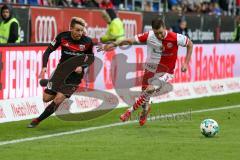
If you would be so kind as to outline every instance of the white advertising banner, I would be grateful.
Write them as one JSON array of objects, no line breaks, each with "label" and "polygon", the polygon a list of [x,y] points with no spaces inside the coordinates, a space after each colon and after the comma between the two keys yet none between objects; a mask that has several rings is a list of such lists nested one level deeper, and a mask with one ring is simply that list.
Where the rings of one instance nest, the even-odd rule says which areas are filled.
[{"label": "white advertising banner", "polygon": [[[181,64],[184,60],[186,51],[185,48],[180,48],[175,70],[175,77],[171,82],[175,89],[170,93],[152,98],[153,103],[173,100],[177,100],[207,96],[236,92],[240,91],[240,44],[195,44],[192,57],[187,73],[181,73]],[[105,101],[109,101],[111,107],[117,104],[117,107],[127,106],[126,99],[130,99],[134,102],[134,97],[138,94],[128,90],[131,88],[138,88],[140,91],[141,77],[143,74],[142,65],[146,58],[146,45],[135,45],[124,49],[118,48],[110,52],[104,54],[100,52],[96,52],[96,48],[94,48],[96,58],[95,62],[90,68],[89,72],[80,86],[87,90],[91,89],[111,93],[99,98],[94,96],[90,97],[75,95],[71,96],[71,105],[65,105],[65,109],[69,110],[73,113],[89,111],[95,109]],[[0,107],[0,123],[10,121],[14,121],[32,118],[38,116],[44,110],[45,106],[42,101],[43,88],[39,84],[38,75],[42,65],[42,55],[47,46],[28,46],[24,47],[1,47],[0,52]],[[55,68],[60,58],[61,54],[60,49],[51,54],[48,65],[48,71],[45,78],[47,78]],[[118,91],[126,89],[126,93],[120,95]],[[113,97],[117,98],[118,103],[112,102]]]}]

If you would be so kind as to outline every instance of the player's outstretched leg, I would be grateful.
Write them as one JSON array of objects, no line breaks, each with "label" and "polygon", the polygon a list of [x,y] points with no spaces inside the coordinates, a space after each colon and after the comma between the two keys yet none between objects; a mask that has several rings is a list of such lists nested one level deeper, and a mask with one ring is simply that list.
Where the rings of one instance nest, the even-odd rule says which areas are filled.
[{"label": "player's outstretched leg", "polygon": [[33,119],[32,121],[28,126],[28,128],[34,128],[42,121],[47,118],[54,113],[57,109],[59,105],[55,104],[55,103],[53,100],[45,109],[43,113],[37,118]]},{"label": "player's outstretched leg", "polygon": [[120,116],[120,120],[124,122],[125,121],[127,121],[130,117],[132,112],[133,112],[139,108],[141,106],[147,102],[149,102],[149,100],[151,95],[155,90],[154,86],[151,86],[151,85],[147,87],[146,90],[145,89],[142,93],[133,105],[133,106],[126,110],[125,113],[124,113]]},{"label": "player's outstretched leg", "polygon": [[31,123],[26,127],[30,128],[34,128],[38,125],[39,125],[40,122],[47,118],[55,112],[59,106],[64,100],[66,98],[65,95],[64,95],[61,93],[57,93],[56,97],[53,100],[45,109],[43,113],[37,118],[33,119]]}]

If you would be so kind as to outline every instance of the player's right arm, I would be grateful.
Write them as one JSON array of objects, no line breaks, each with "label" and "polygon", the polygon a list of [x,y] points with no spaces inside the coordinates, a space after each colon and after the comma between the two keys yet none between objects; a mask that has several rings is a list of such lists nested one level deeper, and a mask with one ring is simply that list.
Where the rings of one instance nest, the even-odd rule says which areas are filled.
[{"label": "player's right arm", "polygon": [[177,43],[179,46],[186,47],[187,49],[187,53],[185,59],[185,60],[182,65],[181,70],[182,72],[186,72],[189,64],[190,62],[191,57],[193,48],[193,43],[188,37],[181,34],[177,34]]},{"label": "player's right arm", "polygon": [[50,54],[54,51],[60,46],[61,42],[61,35],[59,34],[49,45],[47,49],[45,51],[42,58],[42,69],[39,76],[42,79],[44,79],[44,76],[47,69],[47,65]]},{"label": "player's right arm", "polygon": [[135,43],[146,43],[148,38],[149,32],[147,32],[140,34],[134,36],[136,37],[132,38],[128,38],[126,39],[113,42],[104,46],[103,49],[105,51],[111,50],[116,47],[119,46],[127,45],[131,45]]}]

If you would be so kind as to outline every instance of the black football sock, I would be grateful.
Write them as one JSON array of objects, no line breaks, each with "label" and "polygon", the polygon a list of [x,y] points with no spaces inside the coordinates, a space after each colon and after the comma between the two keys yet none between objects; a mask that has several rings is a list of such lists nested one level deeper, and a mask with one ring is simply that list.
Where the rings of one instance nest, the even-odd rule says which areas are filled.
[{"label": "black football sock", "polygon": [[55,112],[57,109],[59,105],[56,105],[53,100],[45,109],[43,113],[37,118],[40,122],[41,121],[45,119]]}]

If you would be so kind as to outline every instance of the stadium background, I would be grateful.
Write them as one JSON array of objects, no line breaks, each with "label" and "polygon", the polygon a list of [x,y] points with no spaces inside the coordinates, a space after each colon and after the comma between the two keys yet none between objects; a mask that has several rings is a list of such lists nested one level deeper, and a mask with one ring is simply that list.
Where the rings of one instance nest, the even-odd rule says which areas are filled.
[{"label": "stadium background", "polygon": [[[68,24],[70,16],[77,16],[85,18],[88,23],[88,33],[97,43],[100,36],[104,34],[106,26],[101,17],[99,8],[88,8],[85,2],[92,2],[95,0],[11,0],[18,5],[13,4],[15,15],[19,19],[22,30],[21,35],[23,41],[19,44],[0,45],[0,159],[5,160],[13,159],[24,160],[40,160],[44,159],[55,160],[75,159],[102,160],[110,159],[115,160],[147,160],[171,159],[184,160],[204,160],[208,159],[227,160],[239,160],[240,132],[239,124],[240,118],[240,69],[240,47],[239,42],[233,42],[232,37],[240,4],[240,0],[196,0],[192,1],[186,0],[148,0],[144,1],[138,0],[113,0],[116,9],[124,22],[128,37],[151,28],[151,19],[156,16],[164,17],[168,28],[175,24],[182,15],[188,20],[189,34],[194,43],[193,55],[186,75],[180,72],[181,63],[184,59],[185,52],[184,48],[180,48],[177,62],[175,78],[172,82],[174,89],[171,93],[152,98],[152,109],[147,123],[143,126],[138,125],[139,112],[134,112],[130,120],[125,123],[119,122],[119,115],[126,110],[126,101],[133,100],[141,79],[135,78],[142,75],[142,71],[135,71],[141,69],[141,64],[146,57],[146,46],[141,44],[116,50],[103,54],[94,50],[97,62],[90,68],[91,72],[81,85],[83,88],[98,89],[100,99],[75,95],[71,98],[72,104],[64,104],[59,108],[60,112],[65,113],[69,111],[77,114],[51,116],[37,127],[33,129],[26,128],[31,118],[35,118],[42,112],[46,105],[42,101],[42,93],[43,89],[38,82],[38,77],[41,67],[41,57],[48,44],[58,32],[68,29]],[[216,120],[220,127],[219,133],[214,138],[206,138],[200,133],[199,126],[202,121],[208,118]],[[103,102],[120,107],[105,114],[85,114],[75,113],[95,110]],[[60,48],[50,56],[48,67],[48,77],[54,69],[60,57]],[[199,8],[199,3],[195,9],[187,5],[192,2],[200,3],[201,7],[219,2],[219,7],[206,12],[206,8]],[[123,92],[112,83],[118,80],[123,83]],[[120,73],[127,73],[127,79],[121,79],[117,78]],[[151,1],[163,3],[151,7]],[[111,66],[114,61],[120,62],[115,67]],[[182,4],[169,5],[175,1]],[[0,0],[0,2],[10,2],[10,0]],[[115,70],[113,76],[111,76],[111,69]],[[65,6],[62,2],[70,2]],[[81,93],[91,93],[89,92],[77,92]],[[130,2],[122,4],[120,2]],[[129,90],[132,86],[134,90]]]},{"label": "stadium background", "polygon": [[[101,9],[40,7],[28,5],[23,6],[15,5],[14,10],[15,14],[21,25],[21,44],[17,45],[5,45],[1,46],[0,57],[1,67],[0,88],[0,122],[14,121],[27,119],[35,117],[43,111],[45,105],[41,100],[42,92],[42,88],[39,84],[38,74],[41,67],[41,57],[48,43],[51,42],[58,33],[67,30],[70,19],[74,16],[79,16],[85,19],[88,25],[87,31],[87,35],[93,38],[95,43],[99,43],[99,38],[106,32],[106,24],[101,16]],[[240,47],[238,43],[232,42],[232,33],[234,29],[235,21],[235,16],[223,15],[222,16],[199,14],[189,14],[183,14],[187,21],[189,30],[189,35],[194,43],[193,56],[189,67],[189,71],[185,74],[180,72],[181,64],[184,58],[185,52],[184,48],[180,49],[175,72],[176,76],[173,81],[174,89],[171,93],[158,97],[154,97],[151,101],[156,102],[185,99],[237,92],[239,92],[240,87],[239,76],[240,76],[239,63],[240,58],[239,53]],[[91,73],[81,85],[83,87],[108,91],[116,96],[119,100],[118,107],[122,107],[127,105],[124,99],[129,99],[130,94],[117,95],[112,82],[111,71],[111,63],[118,53],[126,56],[127,60],[126,64],[131,63],[135,64],[136,70],[127,75],[130,77],[139,76],[143,73],[135,71],[142,67],[137,64],[143,63],[146,56],[146,45],[135,45],[127,49],[116,49],[105,54],[97,53],[95,46],[94,50],[95,54],[98,59],[103,62],[103,66],[94,65],[90,67]],[[126,32],[126,37],[131,37],[136,34],[141,33],[150,29],[152,17],[160,16],[164,18],[168,28],[176,24],[178,19],[183,16],[173,12],[138,12],[121,10],[117,12],[124,24]],[[96,108],[101,104],[101,100],[90,97],[73,96],[71,99],[75,102],[71,106],[71,113],[88,111]],[[48,71],[48,77],[54,69],[60,57],[60,49],[50,55]],[[139,78],[130,85],[135,88],[139,83]],[[114,74],[121,72],[122,66],[117,66]],[[109,101],[110,97],[103,97],[103,101]],[[90,80],[97,74],[95,82]],[[96,74],[96,68],[100,67],[100,71]]]}]

